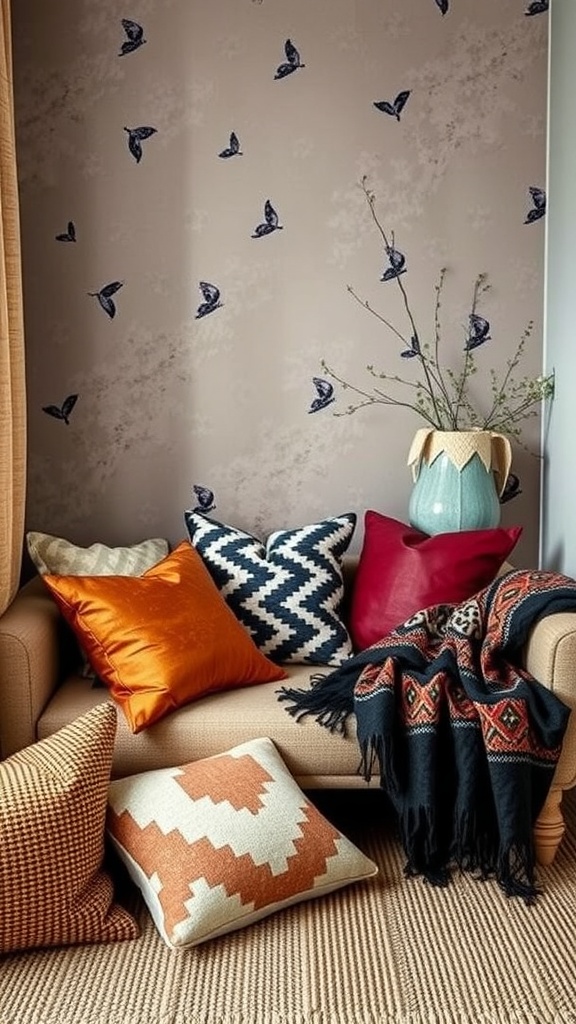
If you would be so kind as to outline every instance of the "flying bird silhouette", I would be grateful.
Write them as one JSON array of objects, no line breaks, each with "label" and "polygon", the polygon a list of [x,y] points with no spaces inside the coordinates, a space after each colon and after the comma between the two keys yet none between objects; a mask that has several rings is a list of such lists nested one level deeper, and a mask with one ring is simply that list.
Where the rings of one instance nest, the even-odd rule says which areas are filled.
[{"label": "flying bird silhouette", "polygon": [[264,212],[265,221],[256,227],[251,237],[254,238],[258,238],[268,234],[276,230],[281,230],[283,226],[278,223],[278,216],[269,199],[265,201]]},{"label": "flying bird silhouette", "polygon": [[222,158],[229,158],[236,155],[243,155],[240,149],[238,137],[234,131],[230,135],[229,146],[223,150],[218,155]]},{"label": "flying bird silhouette", "polygon": [[278,66],[273,80],[281,79],[294,72],[299,68],[306,67],[301,61],[299,53],[289,38],[285,43],[285,50],[286,62],[282,63]]},{"label": "flying bird silhouette", "polygon": [[509,473],[502,493],[499,499],[500,504],[504,504],[509,501],[518,496],[522,493],[519,477],[513,473]]},{"label": "flying bird silhouette", "polygon": [[213,491],[208,488],[201,485],[193,484],[193,491],[197,499],[197,503],[192,512],[200,512],[206,514],[216,508]]},{"label": "flying bird silhouette", "polygon": [[386,101],[375,101],[373,105],[379,110],[389,115],[393,116],[400,122],[400,115],[410,95],[410,89],[399,92],[392,102]]},{"label": "flying bird silhouette", "polygon": [[418,337],[414,335],[411,337],[410,344],[409,348],[401,352],[401,357],[406,358],[412,358],[417,356],[421,354],[420,344]]},{"label": "flying bird silhouette", "polygon": [[312,401],[307,413],[313,413],[321,410],[327,407],[331,402],[335,401],[333,385],[328,381],[322,378],[317,377],[313,377],[312,382],[316,390],[316,396]]},{"label": "flying bird silhouette", "polygon": [[536,15],[547,12],[549,9],[549,0],[532,0],[527,9],[524,13],[528,16]]},{"label": "flying bird silhouette", "polygon": [[69,417],[75,405],[78,398],[78,394],[71,394],[65,398],[61,406],[51,404],[42,408],[42,411],[55,418],[61,420],[67,425],[69,425]]},{"label": "flying bird silhouette", "polygon": [[468,336],[465,342],[464,351],[471,351],[480,346],[490,339],[489,333],[490,327],[489,321],[475,313],[469,314],[469,323]]},{"label": "flying bird silhouette", "polygon": [[200,281],[199,286],[205,301],[198,306],[195,318],[201,318],[211,313],[223,305],[220,301],[220,291],[217,286],[206,282]]},{"label": "flying bird silhouette", "polygon": [[143,45],[146,41],[143,37],[143,28],[137,23],[128,19],[122,19],[121,23],[127,38],[122,44],[119,56],[123,56],[133,52]]},{"label": "flying bird silhouette", "polygon": [[389,262],[389,266],[384,271],[380,280],[385,281],[393,280],[406,271],[405,262],[405,256],[399,250],[395,249],[393,244],[385,246]]},{"label": "flying bird silhouette", "polygon": [[139,126],[141,127],[131,128],[124,127],[124,131],[128,133],[128,149],[138,164],[143,154],[141,142],[149,138],[158,131],[156,128],[147,126]]},{"label": "flying bird silhouette", "polygon": [[448,12],[449,6],[449,0],[435,0],[436,3],[443,16]]},{"label": "flying bird silhouette", "polygon": [[69,221],[67,227],[67,231],[56,235],[55,237],[57,241],[64,242],[76,242],[76,233],[75,226],[73,221]]},{"label": "flying bird silhouette", "polygon": [[546,195],[545,191],[538,187],[530,186],[529,190],[533,203],[533,208],[528,211],[526,219],[523,223],[530,224],[544,216],[546,212]]},{"label": "flying bird silhouette", "polygon": [[116,313],[116,306],[111,297],[123,286],[123,282],[115,281],[105,286],[97,292],[93,293],[89,292],[89,295],[97,298],[101,307],[111,319],[115,317]]}]

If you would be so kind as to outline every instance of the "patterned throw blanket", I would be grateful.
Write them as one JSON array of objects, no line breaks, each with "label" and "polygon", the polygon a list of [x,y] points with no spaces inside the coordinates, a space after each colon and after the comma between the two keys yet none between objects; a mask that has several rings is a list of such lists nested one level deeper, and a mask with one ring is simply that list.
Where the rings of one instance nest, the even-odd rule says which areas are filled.
[{"label": "patterned throw blanket", "polygon": [[534,872],[533,826],[545,800],[559,756],[570,710],[553,694],[521,668],[522,648],[534,623],[546,614],[576,609],[576,584],[570,578],[549,571],[511,571],[465,602],[455,605],[438,605],[419,612],[387,636],[327,676],[316,676],[311,690],[281,688],[278,698],[291,704],[286,710],[297,719],[310,713],[326,728],[345,732],[348,715],[355,712],[361,757],[360,770],[368,780],[376,768],[398,815],[400,832],[407,858],[406,874],[421,874],[434,884],[447,884],[451,865],[487,876],[494,875],[506,893],[532,902],[537,894]]}]

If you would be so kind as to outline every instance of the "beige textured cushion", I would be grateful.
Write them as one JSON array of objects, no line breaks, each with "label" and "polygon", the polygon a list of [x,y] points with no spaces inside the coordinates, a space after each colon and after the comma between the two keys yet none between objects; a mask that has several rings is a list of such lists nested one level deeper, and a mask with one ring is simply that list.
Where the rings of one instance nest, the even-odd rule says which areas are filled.
[{"label": "beige textured cushion", "polygon": [[110,703],[101,704],[54,735],[19,752],[0,765],[0,953],[34,947],[98,942],[135,938],[139,933],[138,925],[126,911],[114,903],[112,881],[102,869],[106,804],[116,726],[116,708]]},{"label": "beige textured cushion", "polygon": [[67,575],[108,575],[139,576],[167,555],[169,549],[167,541],[161,538],[152,538],[131,546],[119,547],[109,547],[100,543],[95,543],[87,547],[80,547],[62,538],[31,530],[26,536],[28,552],[38,572],[42,575],[48,574]]},{"label": "beige textured cushion", "polygon": [[315,809],[295,782],[270,738],[258,738],[208,759],[113,781],[109,793],[108,828],[115,846],[146,901],[160,934],[171,948],[185,948],[245,926],[277,910],[377,874],[377,866]]}]

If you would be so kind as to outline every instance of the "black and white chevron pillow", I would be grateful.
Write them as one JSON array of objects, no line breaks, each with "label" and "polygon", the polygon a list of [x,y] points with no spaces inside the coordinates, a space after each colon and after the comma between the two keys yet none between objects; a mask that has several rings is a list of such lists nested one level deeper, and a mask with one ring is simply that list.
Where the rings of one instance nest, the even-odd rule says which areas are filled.
[{"label": "black and white chevron pillow", "polygon": [[268,657],[277,662],[294,662],[318,665],[340,665],[353,654],[350,636],[342,618],[344,589],[341,562],[352,538],[356,523],[356,514],[349,513],[299,528],[273,532],[265,542],[240,530],[213,520],[201,513],[187,510],[184,515],[190,539],[227,602],[241,623],[247,628],[256,644]]}]

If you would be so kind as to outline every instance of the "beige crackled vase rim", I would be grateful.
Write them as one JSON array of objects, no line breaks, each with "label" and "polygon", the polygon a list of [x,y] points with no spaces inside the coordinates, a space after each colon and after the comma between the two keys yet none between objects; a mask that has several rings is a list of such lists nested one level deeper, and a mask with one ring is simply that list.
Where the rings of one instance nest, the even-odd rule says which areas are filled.
[{"label": "beige crackled vase rim", "polygon": [[510,440],[502,434],[488,430],[476,429],[464,431],[446,431],[430,427],[424,427],[417,430],[409,450],[407,464],[411,468],[413,480],[417,481],[422,460],[431,465],[440,454],[445,453],[460,473],[475,453],[479,456],[487,472],[494,471],[497,478],[497,488],[500,495],[503,490],[510,470],[512,459]]}]

